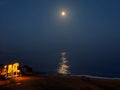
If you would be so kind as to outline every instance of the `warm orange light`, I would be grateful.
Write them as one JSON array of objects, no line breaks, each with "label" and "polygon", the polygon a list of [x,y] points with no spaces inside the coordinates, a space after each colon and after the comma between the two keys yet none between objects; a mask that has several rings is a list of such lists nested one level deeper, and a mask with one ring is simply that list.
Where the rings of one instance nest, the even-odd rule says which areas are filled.
[{"label": "warm orange light", "polygon": [[7,68],[7,65],[5,65],[4,68]]},{"label": "warm orange light", "polygon": [[20,71],[18,67],[19,67],[19,63],[16,63],[12,64],[4,65],[4,67],[2,71],[1,75],[5,76],[5,78],[7,78],[16,77],[20,75]]},{"label": "warm orange light", "polygon": [[18,72],[18,69],[19,63],[14,63],[13,66],[13,72]]},{"label": "warm orange light", "polygon": [[20,71],[21,70],[16,71],[19,73]]},{"label": "warm orange light", "polygon": [[12,71],[12,64],[8,65],[8,73],[11,73]]},{"label": "warm orange light", "polygon": [[8,65],[8,74],[10,74],[12,76],[17,76],[17,73],[20,71],[18,69],[19,63],[16,63]]}]

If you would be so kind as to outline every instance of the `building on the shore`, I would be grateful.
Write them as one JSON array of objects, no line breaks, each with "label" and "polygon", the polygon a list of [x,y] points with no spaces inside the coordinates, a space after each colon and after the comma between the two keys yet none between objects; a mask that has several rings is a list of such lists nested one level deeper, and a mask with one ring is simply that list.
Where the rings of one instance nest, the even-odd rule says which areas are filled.
[{"label": "building on the shore", "polygon": [[16,63],[10,64],[5,65],[5,64],[0,65],[0,77],[5,78],[5,79],[15,77],[20,76],[20,71],[21,73],[20,69],[20,65],[17,61]]},{"label": "building on the shore", "polygon": [[20,63],[16,62],[17,63],[7,64],[1,64],[0,67],[0,78],[4,78],[4,79],[18,77],[18,76],[27,75],[32,75],[32,67],[31,67],[27,65],[21,66]]}]

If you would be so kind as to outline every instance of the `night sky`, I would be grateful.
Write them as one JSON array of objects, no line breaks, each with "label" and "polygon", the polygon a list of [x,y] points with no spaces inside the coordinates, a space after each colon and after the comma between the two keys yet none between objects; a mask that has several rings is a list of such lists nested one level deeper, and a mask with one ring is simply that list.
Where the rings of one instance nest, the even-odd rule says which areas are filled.
[{"label": "night sky", "polygon": [[[72,74],[82,74],[102,76],[113,77],[120,77],[120,0],[0,0],[0,63],[11,63],[15,61],[19,61],[22,65],[28,65],[32,66],[35,71],[46,72],[56,72],[60,61],[61,56],[61,52],[66,52],[68,56],[66,56],[69,61],[70,69]],[[60,14],[62,10],[66,11],[67,15],[63,18]]]}]

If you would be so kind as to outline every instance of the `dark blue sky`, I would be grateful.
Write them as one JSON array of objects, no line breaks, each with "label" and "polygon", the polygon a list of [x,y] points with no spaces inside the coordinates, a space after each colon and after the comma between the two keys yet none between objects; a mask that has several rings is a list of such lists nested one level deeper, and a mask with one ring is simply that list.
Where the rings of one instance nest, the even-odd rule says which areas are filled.
[{"label": "dark blue sky", "polygon": [[[85,74],[105,76],[113,76],[115,77],[120,76],[120,46],[120,0],[0,0],[0,63],[9,63],[18,60],[23,64],[27,64],[33,66],[34,70],[48,72],[52,72],[56,70],[60,61],[60,53],[63,51],[67,52],[67,56],[71,67],[71,72],[74,74]],[[60,16],[60,12],[63,10],[67,11],[67,16],[63,18]]]}]

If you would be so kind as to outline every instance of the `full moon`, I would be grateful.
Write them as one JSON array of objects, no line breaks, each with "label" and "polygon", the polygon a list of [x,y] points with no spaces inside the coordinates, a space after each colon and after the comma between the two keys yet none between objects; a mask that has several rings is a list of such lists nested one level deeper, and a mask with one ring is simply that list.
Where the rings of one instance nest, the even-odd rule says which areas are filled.
[{"label": "full moon", "polygon": [[66,12],[62,11],[61,14],[61,16],[66,16]]}]

